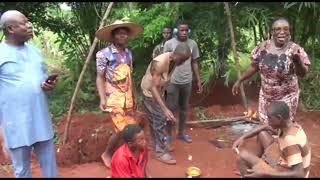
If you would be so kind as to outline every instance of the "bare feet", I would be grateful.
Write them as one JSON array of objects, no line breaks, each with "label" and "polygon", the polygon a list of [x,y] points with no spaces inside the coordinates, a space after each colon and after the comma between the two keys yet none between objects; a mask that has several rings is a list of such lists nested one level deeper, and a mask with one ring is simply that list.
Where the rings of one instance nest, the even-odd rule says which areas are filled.
[{"label": "bare feet", "polygon": [[175,150],[174,146],[170,143],[166,143],[168,144],[165,144],[167,151],[172,152]]},{"label": "bare feet", "polygon": [[233,173],[239,176],[242,177],[241,173],[239,172],[241,171],[236,170],[232,171],[235,172]]},{"label": "bare feet", "polygon": [[7,159],[8,161],[9,157],[9,152],[4,143],[3,134],[2,128],[0,128],[0,142],[2,149],[3,154],[6,160]]},{"label": "bare feet", "polygon": [[157,160],[158,160],[166,164],[172,165],[176,164],[176,160],[168,153],[166,153],[162,155],[158,157],[157,156]]},{"label": "bare feet", "polygon": [[4,147],[2,147],[2,150],[4,154],[4,157],[7,159],[9,159],[9,154],[8,150]]},{"label": "bare feet", "polygon": [[107,168],[110,168],[111,161],[111,157],[105,152],[101,155],[101,158],[104,164]]},{"label": "bare feet", "polygon": [[7,159],[8,161],[9,157],[9,153],[7,148],[5,147],[3,143],[1,145],[2,147],[2,151],[4,155],[5,159]]}]

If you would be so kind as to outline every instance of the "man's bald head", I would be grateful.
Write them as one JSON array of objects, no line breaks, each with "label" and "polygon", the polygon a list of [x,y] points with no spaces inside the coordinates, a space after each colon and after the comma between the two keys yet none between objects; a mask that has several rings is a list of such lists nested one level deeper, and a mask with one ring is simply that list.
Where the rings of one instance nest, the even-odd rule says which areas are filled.
[{"label": "man's bald head", "polygon": [[18,21],[18,18],[22,17],[20,16],[25,16],[22,13],[16,10],[9,10],[5,12],[4,12],[1,17],[0,22],[0,28],[4,30],[7,26],[8,25],[14,23]]},{"label": "man's bald head", "polygon": [[32,24],[29,22],[25,15],[20,12],[16,10],[10,10],[3,13],[3,14],[0,19],[0,28],[3,29],[4,34],[6,38],[6,41],[14,45],[20,45],[32,38],[33,34]]}]

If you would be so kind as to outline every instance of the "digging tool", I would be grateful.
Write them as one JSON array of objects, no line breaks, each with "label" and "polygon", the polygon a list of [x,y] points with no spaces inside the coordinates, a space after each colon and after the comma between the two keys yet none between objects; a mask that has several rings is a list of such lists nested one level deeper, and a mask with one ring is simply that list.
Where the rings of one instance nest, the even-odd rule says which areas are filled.
[{"label": "digging tool", "polygon": [[237,117],[232,117],[216,119],[204,120],[190,121],[185,123],[190,124],[194,124],[205,123],[209,123],[209,125],[205,128],[215,128],[230,124],[234,122],[241,121],[243,121],[252,123],[259,124],[259,122],[252,120],[248,119],[248,117],[246,116],[235,116]]},{"label": "digging tool", "polygon": [[206,123],[210,123],[212,124],[208,127],[206,128],[213,128],[218,127],[229,124],[233,122],[240,121],[244,121],[252,123],[258,124],[260,123],[254,120],[252,120],[257,118],[257,111],[254,111],[250,108],[247,109],[249,110],[242,113],[245,115],[239,116],[224,118],[217,119],[203,120],[189,121],[185,123],[187,124],[191,124]]},{"label": "digging tool", "polygon": [[196,124],[200,123],[219,122],[232,122],[242,120],[246,118],[246,116],[235,116],[237,117],[222,118],[218,119],[202,120],[191,121],[187,121],[186,124]]}]

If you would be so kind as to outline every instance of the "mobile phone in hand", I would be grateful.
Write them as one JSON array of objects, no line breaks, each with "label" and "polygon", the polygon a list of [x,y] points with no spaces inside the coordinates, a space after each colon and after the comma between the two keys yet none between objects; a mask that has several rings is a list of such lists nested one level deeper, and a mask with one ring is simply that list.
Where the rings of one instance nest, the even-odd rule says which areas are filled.
[{"label": "mobile phone in hand", "polygon": [[[58,76],[57,74],[53,74],[55,75],[51,75],[47,78],[46,83],[49,83],[53,81],[55,81]],[[48,81],[50,80],[50,82]]]}]

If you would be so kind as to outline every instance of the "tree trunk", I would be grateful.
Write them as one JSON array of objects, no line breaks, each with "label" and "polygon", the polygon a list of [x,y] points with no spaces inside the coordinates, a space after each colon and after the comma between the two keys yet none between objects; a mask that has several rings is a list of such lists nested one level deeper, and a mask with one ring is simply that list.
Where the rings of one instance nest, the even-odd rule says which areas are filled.
[{"label": "tree trunk", "polygon": [[[229,7],[229,3],[228,2],[224,2],[226,13],[228,18],[228,22],[230,31],[231,39],[231,44],[233,52],[234,59],[238,73],[238,78],[240,78],[241,74],[240,70],[240,66],[238,56],[236,49],[236,43],[235,38],[234,31],[232,23],[231,14]],[[241,86],[240,88],[243,104],[246,110],[248,108],[247,101],[244,90],[243,85],[241,82]]]},{"label": "tree trunk", "polygon": [[307,18],[307,15],[303,17],[305,17],[303,28],[303,32],[302,30],[301,36],[300,43],[299,43],[301,47],[305,47],[305,46],[307,42],[309,37],[310,37],[311,30],[312,28],[312,24],[316,23],[314,22],[310,23],[310,21],[306,20],[309,18],[310,20],[310,17]]},{"label": "tree trunk", "polygon": [[254,42],[256,46],[257,44],[257,35],[255,26],[251,26],[253,27],[254,38]]},{"label": "tree trunk", "polygon": [[[218,43],[217,54],[219,65],[220,67],[218,68],[217,77],[217,78],[221,78],[224,74],[227,66],[227,61],[228,47],[227,45],[229,41],[228,34],[229,33],[225,31],[229,28],[228,27],[223,19],[220,20],[219,25],[220,29],[216,32],[219,34],[218,37]],[[220,10],[219,8],[218,15],[220,15],[222,18],[224,15],[224,10],[222,9]],[[213,82],[216,79],[212,79]],[[224,5],[222,4],[221,4],[222,6]]]},{"label": "tree trunk", "polygon": [[227,44],[227,38],[219,38],[218,47],[218,60],[220,64],[220,66],[218,74],[218,78],[221,78],[225,71],[225,70],[227,63],[227,46],[226,48]]},{"label": "tree trunk", "polygon": [[[63,139],[63,144],[65,144],[67,140],[68,136],[69,127],[71,122],[71,116],[77,94],[80,88],[80,85],[82,81],[88,64],[89,64],[90,60],[95,48],[97,43],[98,43],[98,39],[96,38],[95,38],[91,46],[89,53],[87,57],[84,65],[80,74],[76,87],[72,97],[71,102],[69,109],[67,118],[66,123]],[[99,29],[103,27],[105,21],[109,15],[112,7],[113,6],[113,2],[110,2],[104,15],[103,18],[100,23]]]},{"label": "tree trunk", "polygon": [[264,39],[264,32],[261,24],[259,20],[258,24],[259,32],[259,37],[261,43]]}]

